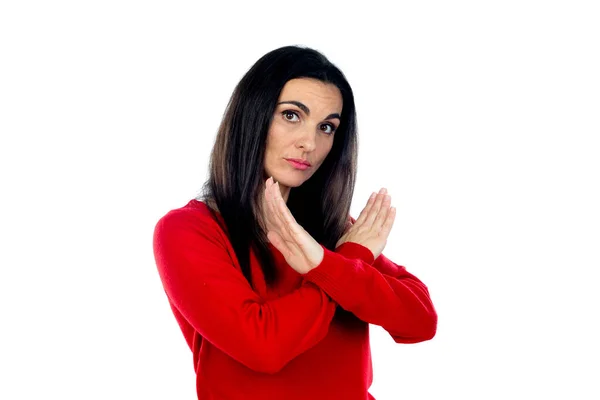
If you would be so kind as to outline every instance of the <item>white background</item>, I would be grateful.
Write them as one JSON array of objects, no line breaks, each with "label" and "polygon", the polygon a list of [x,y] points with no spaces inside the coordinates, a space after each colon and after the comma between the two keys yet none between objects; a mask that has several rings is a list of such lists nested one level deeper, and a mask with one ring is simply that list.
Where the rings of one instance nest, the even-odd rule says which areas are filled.
[{"label": "white background", "polygon": [[438,335],[431,341],[413,345],[396,345],[380,327],[371,327],[374,370],[373,395],[378,399],[599,399],[599,347],[597,270],[600,266],[600,78],[600,14],[593,1],[474,1],[356,2],[327,1],[216,3],[169,1],[11,1],[0,5],[0,164],[1,170],[0,399],[195,399],[192,357],[172,315],[158,277],[152,251],[152,232],[159,217],[193,198],[205,179],[212,142],[231,92],[244,73],[261,55],[282,45],[299,44],[318,49],[343,70],[354,89],[359,121],[359,171],[352,212],[356,218],[371,192],[387,187],[399,212],[384,253],[427,283],[439,315]]}]

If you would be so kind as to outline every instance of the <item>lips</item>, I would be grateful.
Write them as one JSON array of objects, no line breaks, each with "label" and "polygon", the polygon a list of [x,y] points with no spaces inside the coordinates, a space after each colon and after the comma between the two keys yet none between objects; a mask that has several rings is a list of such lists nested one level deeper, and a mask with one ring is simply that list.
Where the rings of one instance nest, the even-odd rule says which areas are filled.
[{"label": "lips", "polygon": [[308,165],[301,163],[296,162],[290,159],[286,159],[287,162],[296,169],[298,170],[302,170],[303,171],[308,169],[309,167]]},{"label": "lips", "polygon": [[289,158],[285,159],[291,161],[308,166],[312,166],[311,165],[308,161],[300,159]]}]

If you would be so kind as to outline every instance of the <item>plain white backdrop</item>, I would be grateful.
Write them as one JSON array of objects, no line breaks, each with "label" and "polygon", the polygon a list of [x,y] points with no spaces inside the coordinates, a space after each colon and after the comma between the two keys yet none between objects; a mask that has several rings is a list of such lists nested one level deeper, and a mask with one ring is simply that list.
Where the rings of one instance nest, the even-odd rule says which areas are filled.
[{"label": "plain white backdrop", "polygon": [[152,232],[159,217],[193,198],[206,178],[209,152],[227,102],[236,83],[260,56],[282,45],[299,44],[320,50],[345,73],[354,90],[359,122],[359,168],[352,213],[356,218],[371,192],[387,187],[398,214],[384,254],[426,282],[440,316],[437,335],[432,341],[411,345],[395,344],[382,328],[371,326],[374,378],[371,392],[378,400],[417,399],[600,399],[597,271],[600,266],[600,30],[598,9],[594,1],[438,1],[404,2],[281,1],[221,2],[113,1],[4,1],[0,6],[0,164],[1,170],[0,399],[196,399],[192,356],[171,313],[156,270],[152,250]]}]

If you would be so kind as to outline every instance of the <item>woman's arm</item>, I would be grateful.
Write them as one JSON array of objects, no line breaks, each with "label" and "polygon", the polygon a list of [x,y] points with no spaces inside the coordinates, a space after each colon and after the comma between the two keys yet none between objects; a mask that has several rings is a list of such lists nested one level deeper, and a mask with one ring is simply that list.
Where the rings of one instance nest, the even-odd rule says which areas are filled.
[{"label": "woman's arm", "polygon": [[295,357],[314,346],[325,337],[334,314],[336,305],[326,293],[313,283],[305,281],[300,288],[285,296],[271,301],[264,301],[254,292],[239,269],[235,267],[222,239],[207,217],[184,212],[172,211],[159,220],[154,230],[153,249],[160,277],[167,295],[175,306],[200,335],[227,354],[246,366],[259,372],[276,373]]},{"label": "woman's arm", "polygon": [[320,287],[345,309],[353,313],[363,321],[384,327],[397,343],[418,343],[433,338],[437,328],[437,315],[427,288],[422,282],[403,267],[394,263],[381,254],[373,261],[373,255],[369,249],[357,243],[345,242],[338,247],[334,253],[324,247],[325,254],[322,263],[304,275],[305,280],[313,282]]},{"label": "woman's arm", "polygon": [[[369,250],[369,253],[365,252],[364,246],[355,247],[354,245],[350,247],[345,247],[344,255],[349,258],[360,258],[371,265],[383,274],[391,276],[398,276],[398,275],[403,267],[394,263],[381,254],[373,261],[373,255]],[[349,223],[349,227],[353,225],[356,221],[350,214],[348,217]],[[341,245],[334,249],[336,253],[341,247]]]}]

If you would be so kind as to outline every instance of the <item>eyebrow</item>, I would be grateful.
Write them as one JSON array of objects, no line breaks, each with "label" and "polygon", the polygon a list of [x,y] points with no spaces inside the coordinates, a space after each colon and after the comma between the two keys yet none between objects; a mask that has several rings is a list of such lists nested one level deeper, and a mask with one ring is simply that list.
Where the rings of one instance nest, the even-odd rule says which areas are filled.
[{"label": "eyebrow", "polygon": [[[296,106],[302,110],[302,111],[308,115],[310,115],[310,111],[308,107],[302,103],[298,101],[292,101],[284,101],[277,104],[277,105],[284,104],[292,104]],[[336,118],[340,120],[341,120],[340,114],[338,113],[331,113],[333,114],[329,114],[326,118],[323,118],[326,120]]]}]

